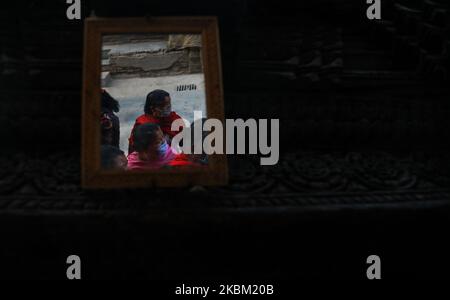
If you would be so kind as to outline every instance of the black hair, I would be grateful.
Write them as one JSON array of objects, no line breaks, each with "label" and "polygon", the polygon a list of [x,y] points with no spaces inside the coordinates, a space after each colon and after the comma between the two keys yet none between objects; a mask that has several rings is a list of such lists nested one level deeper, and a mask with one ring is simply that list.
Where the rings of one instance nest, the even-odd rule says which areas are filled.
[{"label": "black hair", "polygon": [[123,151],[116,147],[108,145],[102,145],[101,148],[101,165],[103,169],[110,169],[114,168],[114,159],[119,156],[124,155],[125,155]]},{"label": "black hair", "polygon": [[164,102],[166,97],[170,97],[170,95],[167,91],[161,90],[154,90],[147,95],[144,111],[147,114],[151,114],[151,108],[159,105],[163,103]]},{"label": "black hair", "polygon": [[106,90],[102,90],[102,101],[101,105],[103,109],[111,110],[112,111],[117,113],[120,109],[120,105],[118,101],[109,94]]},{"label": "black hair", "polygon": [[140,152],[147,151],[150,146],[154,141],[160,128],[160,126],[156,124],[151,123],[147,123],[137,127],[135,130],[134,139],[134,149],[138,152]]}]

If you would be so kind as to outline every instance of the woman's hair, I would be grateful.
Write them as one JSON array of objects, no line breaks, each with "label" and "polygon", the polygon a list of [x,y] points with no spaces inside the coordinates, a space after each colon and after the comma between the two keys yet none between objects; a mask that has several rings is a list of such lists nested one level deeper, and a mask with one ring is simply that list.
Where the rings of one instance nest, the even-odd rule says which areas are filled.
[{"label": "woman's hair", "polygon": [[111,96],[107,91],[103,89],[102,92],[102,102],[101,104],[102,108],[110,110],[117,113],[120,109],[120,105],[118,101]]},{"label": "woman's hair", "polygon": [[158,132],[160,129],[159,125],[151,123],[147,123],[137,127],[135,130],[134,139],[134,147],[137,152],[144,152],[148,150],[150,146],[154,143],[157,136]]},{"label": "woman's hair", "polygon": [[163,90],[154,90],[147,95],[144,111],[147,114],[151,114],[151,108],[160,105],[160,104],[164,103],[166,97],[170,97],[169,93]]},{"label": "woman's hair", "polygon": [[114,164],[114,159],[119,156],[124,155],[125,155],[123,151],[116,147],[108,145],[102,145],[101,148],[101,165],[103,169],[111,169],[115,167]]}]

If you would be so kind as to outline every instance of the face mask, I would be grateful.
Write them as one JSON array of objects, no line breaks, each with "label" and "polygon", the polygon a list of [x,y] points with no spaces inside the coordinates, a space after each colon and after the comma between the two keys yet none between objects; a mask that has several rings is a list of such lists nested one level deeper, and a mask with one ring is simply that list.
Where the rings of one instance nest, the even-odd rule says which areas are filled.
[{"label": "face mask", "polygon": [[159,109],[160,116],[163,117],[168,117],[171,113],[172,112],[171,105],[169,105],[163,108],[164,109]]},{"label": "face mask", "polygon": [[164,140],[160,145],[157,150],[158,157],[159,155],[160,157],[165,155],[168,150],[169,146],[167,142]]}]

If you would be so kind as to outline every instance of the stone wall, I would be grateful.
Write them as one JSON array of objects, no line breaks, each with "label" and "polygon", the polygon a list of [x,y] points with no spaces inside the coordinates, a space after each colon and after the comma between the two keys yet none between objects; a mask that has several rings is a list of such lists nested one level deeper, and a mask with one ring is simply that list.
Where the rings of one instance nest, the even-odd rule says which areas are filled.
[{"label": "stone wall", "polygon": [[108,36],[104,38],[104,44],[102,72],[106,72],[113,78],[140,77],[156,77],[202,73],[201,48],[197,47],[193,47],[178,49],[170,49],[168,45],[168,36],[140,35],[126,35],[120,36]]}]

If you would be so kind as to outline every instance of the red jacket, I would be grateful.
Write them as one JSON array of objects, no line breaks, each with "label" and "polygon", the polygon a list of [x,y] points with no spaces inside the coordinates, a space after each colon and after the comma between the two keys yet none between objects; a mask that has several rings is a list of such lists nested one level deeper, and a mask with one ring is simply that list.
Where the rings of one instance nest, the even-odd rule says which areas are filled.
[{"label": "red jacket", "polygon": [[144,114],[137,118],[133,127],[129,140],[129,153],[132,153],[134,150],[134,133],[136,128],[141,125],[148,123],[158,124],[164,134],[172,138],[177,135],[181,131],[172,131],[171,129],[172,123],[176,120],[181,118],[177,113],[171,112],[169,116],[162,118],[156,118],[150,115]]}]

